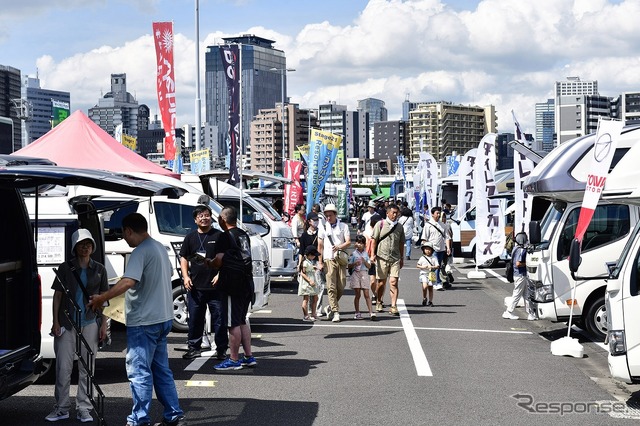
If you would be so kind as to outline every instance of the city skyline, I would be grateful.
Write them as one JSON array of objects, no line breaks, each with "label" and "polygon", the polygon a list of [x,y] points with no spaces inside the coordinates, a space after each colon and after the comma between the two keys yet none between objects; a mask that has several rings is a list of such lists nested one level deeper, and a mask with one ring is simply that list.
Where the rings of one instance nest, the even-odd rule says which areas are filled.
[{"label": "city skyline", "polygon": [[[285,51],[288,67],[297,70],[288,74],[288,96],[302,108],[315,108],[332,100],[355,111],[358,100],[371,97],[385,101],[390,121],[400,119],[402,102],[408,95],[411,102],[444,100],[465,105],[496,106],[499,132],[513,132],[512,108],[526,132],[535,134],[535,104],[553,97],[554,83],[571,75],[599,82],[600,95],[615,97],[623,92],[640,90],[634,71],[638,58],[640,31],[632,21],[640,10],[640,2],[615,0],[510,2],[506,0],[406,1],[392,0],[348,1],[329,0],[311,14],[305,2],[248,0],[238,1],[200,0],[200,73],[204,83],[204,54],[206,46],[218,44],[224,37],[252,34],[274,40],[274,47]],[[112,0],[90,0],[71,2],[37,0],[4,6],[0,24],[0,44],[3,53],[0,63],[20,69],[23,75],[39,76],[43,89],[70,91],[72,108],[86,112],[109,87],[111,73],[127,73],[129,91],[150,108],[152,117],[158,111],[155,90],[155,63],[151,32],[152,21],[173,20],[176,50],[175,60],[179,125],[194,123],[195,73],[195,0],[143,0],[127,2]],[[204,102],[204,86],[200,96]]]}]

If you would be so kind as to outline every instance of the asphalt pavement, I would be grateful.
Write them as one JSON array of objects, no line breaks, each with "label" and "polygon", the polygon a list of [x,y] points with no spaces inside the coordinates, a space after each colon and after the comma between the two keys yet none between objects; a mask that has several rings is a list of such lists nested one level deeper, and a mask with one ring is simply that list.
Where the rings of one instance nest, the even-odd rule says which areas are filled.
[{"label": "asphalt pavement", "polygon": [[[261,425],[317,425],[430,424],[493,425],[498,424],[539,425],[564,423],[579,425],[636,424],[640,418],[640,387],[616,383],[609,377],[604,346],[590,341],[577,328],[571,333],[584,344],[586,357],[580,359],[552,356],[549,342],[566,334],[566,325],[544,321],[506,320],[501,318],[505,297],[511,294],[512,286],[500,277],[504,269],[486,270],[487,279],[471,280],[465,277],[474,267],[467,263],[455,263],[453,289],[435,293],[434,307],[422,307],[415,253],[402,271],[400,283],[400,318],[383,313],[377,322],[353,319],[353,293],[349,289],[340,302],[343,322],[303,322],[296,285],[288,284],[273,285],[269,306],[251,315],[252,347],[259,364],[254,368],[222,373],[213,371],[214,359],[205,357],[190,361],[181,358],[185,334],[170,334],[170,360],[181,401],[190,425],[244,424]],[[107,396],[105,408],[107,425],[123,425],[132,405],[124,367],[125,331],[123,327],[114,327],[112,345],[98,355],[96,379]],[[45,380],[0,403],[0,425],[41,425],[54,403],[52,383]],[[155,419],[161,419],[161,405],[154,399],[152,410]],[[515,311],[522,318],[527,318],[522,308]],[[60,424],[78,423],[74,417]]]}]

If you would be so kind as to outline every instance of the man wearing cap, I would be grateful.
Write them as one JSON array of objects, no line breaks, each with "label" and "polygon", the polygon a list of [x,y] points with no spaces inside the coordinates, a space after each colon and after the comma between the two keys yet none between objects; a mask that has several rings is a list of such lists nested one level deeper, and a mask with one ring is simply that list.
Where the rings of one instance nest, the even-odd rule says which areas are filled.
[{"label": "man wearing cap", "polygon": [[339,307],[339,300],[343,293],[346,282],[346,267],[340,266],[336,257],[339,250],[346,250],[350,245],[350,235],[348,227],[337,218],[337,207],[333,204],[327,204],[324,209],[324,214],[326,218],[326,223],[318,230],[318,250],[321,254],[318,265],[321,270],[325,268],[326,278],[326,285],[329,301],[329,305],[326,312],[328,320],[335,322],[340,322]]},{"label": "man wearing cap", "polygon": [[376,209],[375,211],[376,206],[375,202],[371,200],[368,204],[367,207],[367,211],[363,214],[361,218],[359,230],[362,232],[366,229],[369,224],[372,215],[376,213]]},{"label": "man wearing cap", "polygon": [[386,219],[380,222],[381,226],[377,224],[374,226],[372,235],[373,243],[371,262],[375,262],[376,266],[376,277],[377,281],[376,298],[376,311],[380,313],[383,309],[381,301],[383,297],[387,279],[389,279],[391,304],[389,312],[391,315],[398,316],[397,301],[399,292],[398,285],[399,272],[404,265],[405,254],[404,250],[405,238],[403,226],[398,223],[398,219],[400,211],[397,205],[393,204],[389,204],[387,208]]},{"label": "man wearing cap", "polygon": [[[98,342],[106,337],[106,320],[98,326],[96,313],[86,308],[88,298],[79,286],[83,285],[89,296],[108,291],[107,273],[103,265],[90,258],[91,254],[95,252],[96,244],[90,232],[86,229],[80,228],[71,235],[71,251],[74,257],[60,265],[52,287],[55,291],[53,298],[53,324],[51,333],[54,338],[54,349],[56,356],[56,375],[55,392],[56,404],[53,410],[44,420],[51,421],[69,419],[70,402],[69,395],[71,376],[75,354],[77,332],[64,312],[68,311],[71,318],[75,318],[76,309],[70,298],[71,296],[80,308],[80,323],[75,325],[80,327],[81,333],[93,353],[97,353]],[[81,422],[94,422],[91,415],[92,405],[88,396],[87,377],[88,373],[83,363],[78,362],[79,376],[76,400],[76,417]],[[86,346],[81,345],[81,357],[89,363]],[[93,370],[96,357],[92,357],[91,371]],[[69,290],[69,298],[65,296],[65,288]]]}]

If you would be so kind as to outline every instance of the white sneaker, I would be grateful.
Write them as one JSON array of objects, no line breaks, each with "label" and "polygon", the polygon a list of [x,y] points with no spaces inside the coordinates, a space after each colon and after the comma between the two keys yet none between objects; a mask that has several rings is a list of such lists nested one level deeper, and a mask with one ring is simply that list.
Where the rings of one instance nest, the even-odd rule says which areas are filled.
[{"label": "white sneaker", "polygon": [[46,421],[53,422],[66,419],[69,419],[69,411],[65,412],[59,408],[55,407],[53,411],[46,416],[45,419]]},{"label": "white sneaker", "polygon": [[334,312],[332,322],[338,322],[342,321],[340,319],[340,314],[338,312]]},{"label": "white sneaker", "polygon": [[94,421],[93,417],[90,415],[89,411],[84,409],[81,409],[77,411],[77,420],[78,420],[83,423],[87,423],[92,422]]},{"label": "white sneaker", "polygon": [[507,319],[515,320],[519,319],[519,317],[508,311],[506,311],[502,314],[502,318]]},{"label": "white sneaker", "polygon": [[534,321],[538,320],[538,317],[532,314],[529,314],[527,318],[528,321]]}]

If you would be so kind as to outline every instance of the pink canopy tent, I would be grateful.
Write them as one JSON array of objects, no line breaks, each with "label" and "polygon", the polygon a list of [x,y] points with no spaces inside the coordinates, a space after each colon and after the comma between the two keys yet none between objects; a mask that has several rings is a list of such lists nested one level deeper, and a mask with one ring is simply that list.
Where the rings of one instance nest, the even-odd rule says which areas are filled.
[{"label": "pink canopy tent", "polygon": [[144,172],[171,176],[179,179],[180,175],[157,165],[122,145],[102,129],[84,114],[79,109],[58,125],[34,142],[14,153],[16,155],[43,158],[53,161],[60,166],[105,170],[124,173],[131,172]]}]

